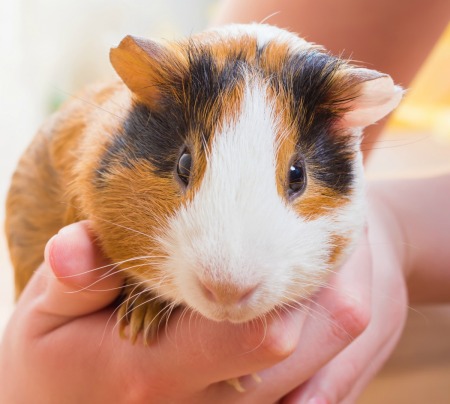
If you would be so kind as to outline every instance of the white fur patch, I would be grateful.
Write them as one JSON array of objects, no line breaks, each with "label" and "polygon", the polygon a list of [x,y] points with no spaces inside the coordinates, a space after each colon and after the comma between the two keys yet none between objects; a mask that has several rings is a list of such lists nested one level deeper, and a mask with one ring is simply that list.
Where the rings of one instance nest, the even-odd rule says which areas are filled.
[{"label": "white fur patch", "polygon": [[[323,217],[313,221],[303,220],[277,192],[276,179],[276,128],[278,123],[274,116],[273,106],[268,103],[264,87],[255,83],[246,89],[245,96],[240,115],[236,122],[229,122],[215,135],[202,184],[193,200],[173,217],[162,242],[169,258],[165,269],[175,282],[177,291],[161,289],[161,293],[168,293],[173,300],[182,302],[192,307],[208,318],[217,320],[246,321],[263,314],[281,303],[309,296],[323,278],[327,268],[330,235],[351,230],[355,226],[351,215]],[[207,299],[200,286],[201,279],[211,284],[247,289],[255,287],[255,291],[245,303],[221,304]]]},{"label": "white fur patch", "polygon": [[255,24],[233,24],[222,27],[215,28],[212,30],[223,35],[228,38],[239,37],[245,34],[255,37],[259,48],[262,48],[271,41],[288,44],[292,52],[303,48],[307,48],[311,47],[311,44],[291,32],[266,24]]}]

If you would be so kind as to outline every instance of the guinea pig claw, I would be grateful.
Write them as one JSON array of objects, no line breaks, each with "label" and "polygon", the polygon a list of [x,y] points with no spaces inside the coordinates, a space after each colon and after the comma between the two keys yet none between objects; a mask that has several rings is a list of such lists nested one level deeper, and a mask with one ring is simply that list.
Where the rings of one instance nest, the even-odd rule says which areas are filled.
[{"label": "guinea pig claw", "polygon": [[[242,385],[239,379],[240,378],[235,378],[227,380],[227,383],[234,387],[236,391],[240,392],[238,393],[243,393],[246,391],[244,387]],[[251,375],[253,379],[256,383],[261,383],[262,381],[261,377],[256,373],[252,373]]]},{"label": "guinea pig claw", "polygon": [[245,390],[241,384],[239,380],[239,378],[235,378],[225,381],[229,384],[233,387],[234,387],[236,391],[240,393],[244,393],[245,391]]},{"label": "guinea pig claw", "polygon": [[261,384],[262,380],[260,376],[256,373],[252,373],[251,375],[254,381],[259,384],[260,382]]}]

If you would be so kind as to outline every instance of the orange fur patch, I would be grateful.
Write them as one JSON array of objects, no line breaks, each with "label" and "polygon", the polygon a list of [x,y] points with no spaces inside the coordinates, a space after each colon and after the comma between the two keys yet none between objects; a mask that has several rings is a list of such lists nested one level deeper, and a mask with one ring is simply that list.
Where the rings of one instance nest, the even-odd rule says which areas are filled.
[{"label": "orange fur patch", "polygon": [[299,197],[294,203],[294,207],[298,214],[307,220],[313,220],[328,215],[337,209],[346,205],[351,199],[347,196],[343,196],[329,188],[322,185],[314,179],[312,175],[309,175],[307,180],[308,182],[304,194]]},{"label": "orange fur patch", "polygon": [[350,241],[350,239],[344,236],[335,234],[337,235],[335,235],[331,236],[330,242],[331,248],[329,257],[328,262],[331,266],[335,265],[340,258],[341,258],[344,251]]}]

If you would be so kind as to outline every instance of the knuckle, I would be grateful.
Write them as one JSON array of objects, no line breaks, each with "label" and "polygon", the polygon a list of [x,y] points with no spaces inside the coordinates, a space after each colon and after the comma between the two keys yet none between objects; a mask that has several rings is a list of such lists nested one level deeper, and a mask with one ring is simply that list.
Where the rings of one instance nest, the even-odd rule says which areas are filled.
[{"label": "knuckle", "polygon": [[288,327],[281,323],[276,326],[268,329],[261,344],[261,348],[267,355],[275,360],[280,361],[290,356],[294,352],[296,348],[298,343],[298,339],[295,332],[292,332]]},{"label": "knuckle", "polygon": [[350,392],[355,385],[358,379],[360,378],[362,370],[355,361],[348,361],[342,364],[340,371],[341,376],[340,377],[339,384],[335,393],[335,401],[338,402]]},{"label": "knuckle", "polygon": [[120,389],[123,393],[122,399],[124,403],[136,404],[145,402],[149,402],[148,401],[150,397],[160,397],[161,393],[153,384],[148,381],[153,379],[151,378],[144,377],[141,375],[134,371],[124,374],[121,383],[121,387]]},{"label": "knuckle", "polygon": [[335,336],[342,340],[352,340],[361,334],[369,325],[371,318],[371,312],[370,305],[366,302],[359,302],[349,297],[345,297],[341,296],[337,301],[332,311],[332,329]]}]

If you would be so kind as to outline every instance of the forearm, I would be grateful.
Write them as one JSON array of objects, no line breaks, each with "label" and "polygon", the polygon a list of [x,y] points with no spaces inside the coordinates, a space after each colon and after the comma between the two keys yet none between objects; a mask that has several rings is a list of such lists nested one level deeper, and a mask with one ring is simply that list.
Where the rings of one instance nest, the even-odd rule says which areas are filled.
[{"label": "forearm", "polygon": [[448,200],[450,193],[450,174],[429,178],[403,179],[370,183],[371,196],[384,202],[392,212],[392,217],[397,220],[402,231],[402,240],[397,247],[405,251],[405,261],[404,270],[407,281],[410,301],[423,303],[450,302],[450,204]]},{"label": "forearm", "polygon": [[359,0],[323,0],[319,1],[303,0],[296,1],[284,0],[249,0],[245,1],[223,0],[213,24],[236,22],[258,22],[267,18],[267,22],[292,30],[308,40],[322,45],[336,55],[344,52],[344,56],[348,57],[391,75],[395,81],[407,87],[447,24],[450,13],[450,3],[446,0],[435,0],[425,3],[420,0],[401,1],[381,0],[373,2],[363,2]]}]

